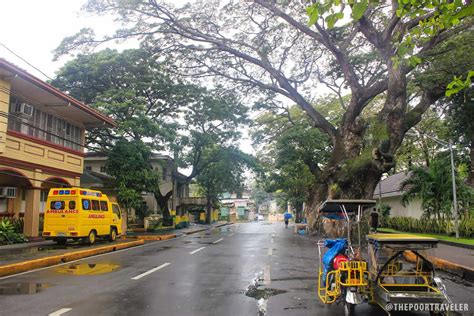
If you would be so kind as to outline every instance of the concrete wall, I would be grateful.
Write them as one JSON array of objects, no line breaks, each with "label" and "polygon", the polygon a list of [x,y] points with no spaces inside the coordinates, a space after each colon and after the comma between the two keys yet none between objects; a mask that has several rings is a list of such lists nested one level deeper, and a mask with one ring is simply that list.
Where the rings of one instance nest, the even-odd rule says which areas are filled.
[{"label": "concrete wall", "polygon": [[[9,113],[10,91],[10,82],[0,79],[0,111],[3,113]],[[0,118],[0,153],[3,153],[5,151],[6,137],[7,128],[8,122],[8,118],[2,115]]]},{"label": "concrete wall", "polygon": [[401,202],[401,196],[393,196],[391,197],[386,197],[382,198],[382,203],[390,206],[391,208],[390,215],[392,216],[420,218],[422,216],[423,212],[421,205],[421,200],[418,198],[416,198],[412,201],[405,208]]}]

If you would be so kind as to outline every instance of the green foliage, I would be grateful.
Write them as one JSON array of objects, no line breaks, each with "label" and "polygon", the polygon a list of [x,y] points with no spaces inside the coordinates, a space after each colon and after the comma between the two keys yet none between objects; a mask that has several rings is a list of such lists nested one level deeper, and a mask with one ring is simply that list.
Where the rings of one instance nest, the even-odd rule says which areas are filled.
[{"label": "green foliage", "polygon": [[390,216],[391,206],[384,204],[378,205],[377,203],[377,208],[379,213],[381,216],[381,221],[382,225],[388,220]]},{"label": "green foliage", "polygon": [[471,87],[471,78],[474,77],[474,71],[470,70],[472,71],[469,71],[465,80],[462,80],[462,76],[454,76],[454,77],[453,81],[448,84],[446,90],[446,96],[448,97],[459,92],[463,90]]},{"label": "green foliage", "polygon": [[[326,1],[316,1],[310,6],[306,7],[306,12],[309,18],[308,26],[311,26],[317,23],[319,17],[325,15],[324,19],[327,24],[329,29],[333,29],[338,20],[344,20],[344,6],[340,3],[344,1],[336,0],[328,0]],[[351,16],[355,21],[359,20],[363,16],[367,9],[369,4],[369,0],[359,0],[357,1],[351,0],[347,2],[351,8]]]},{"label": "green foliage", "polygon": [[[19,233],[17,234],[21,234],[23,233],[24,225],[24,219],[22,218],[13,218],[9,220],[10,222],[14,228],[14,232]],[[42,229],[39,230],[42,231]]]},{"label": "green foliage", "polygon": [[421,122],[416,125],[415,130],[417,131],[410,131],[409,137],[405,137],[402,144],[396,154],[397,171],[407,170],[413,166],[428,166],[431,162],[443,148],[440,144],[425,135],[429,135],[438,139],[449,139],[451,128],[447,126],[447,120],[435,109],[429,109],[423,114]]},{"label": "green foliage", "polygon": [[[450,163],[447,156],[440,156],[433,160],[428,168],[420,167],[413,167],[409,178],[402,182],[401,186],[407,189],[402,198],[403,205],[406,205],[416,197],[419,197],[422,201],[422,207],[427,218],[435,217],[438,221],[444,220],[449,222],[452,217],[451,210],[453,202],[453,196]],[[468,212],[474,197],[474,191],[464,183],[463,179],[457,177],[456,181],[458,202],[461,210]]]},{"label": "green foliage", "polygon": [[114,130],[95,129],[88,133],[87,143],[106,148],[112,146],[117,139],[125,138],[145,141],[148,145],[158,149],[164,146],[175,138],[176,123],[172,120],[178,113],[178,109],[189,101],[188,86],[172,80],[168,74],[165,65],[156,61],[149,53],[141,49],[126,50],[122,52],[109,49],[86,55],[80,55],[65,64],[59,71],[56,77],[51,83],[64,91],[68,91],[70,95],[92,106],[115,120],[118,126]]},{"label": "green foliage", "polygon": [[15,226],[10,220],[6,219],[2,219],[0,222],[0,244],[10,244],[23,243],[28,241],[26,237],[21,233],[15,232],[16,228]]},{"label": "green foliage", "polygon": [[119,203],[128,208],[133,208],[141,210],[141,192],[153,192],[159,184],[160,175],[151,167],[150,160],[152,154],[150,148],[140,141],[133,141],[119,140],[109,153],[109,158],[106,162],[106,172],[115,179],[115,185],[118,189],[118,197]]},{"label": "green foliage", "polygon": [[[119,189],[118,196],[121,203],[128,207],[133,207],[141,212],[141,192],[153,192],[163,212],[167,212],[167,202],[173,192],[161,192],[159,186],[159,176],[151,169],[150,156],[153,151],[164,149],[177,154],[176,165],[180,167],[192,169],[187,181],[193,179],[203,171],[209,163],[203,159],[205,152],[211,150],[216,145],[228,147],[240,137],[239,127],[247,122],[247,110],[233,90],[227,90],[217,85],[212,90],[192,84],[186,84],[170,76],[169,69],[175,67],[166,61],[159,62],[155,56],[144,49],[126,50],[122,52],[108,49],[94,53],[80,56],[66,64],[58,73],[52,84],[68,92],[73,96],[89,104],[114,119],[118,126],[114,130],[97,129],[87,134],[89,144],[95,145],[108,154],[107,173],[114,177],[115,186]],[[146,211],[141,214],[145,217]]]},{"label": "green foliage", "polygon": [[205,152],[203,161],[208,162],[207,166],[196,178],[200,193],[212,200],[215,204],[219,195],[225,192],[242,192],[244,187],[245,173],[246,169],[257,167],[253,157],[243,152],[236,148],[227,148],[217,146]]},{"label": "green foliage", "polygon": [[[285,204],[288,200],[294,206],[300,205],[308,199],[309,192],[315,181],[314,173],[318,171],[320,166],[325,164],[329,158],[329,139],[321,132],[308,126],[307,119],[300,110],[295,107],[290,109],[292,122],[283,116],[268,113],[259,117],[257,121],[256,127],[253,131],[253,139],[257,142],[261,140],[261,135],[271,135],[271,142],[260,153],[260,160],[264,169],[264,174],[261,179],[262,185],[268,192],[283,191],[286,197]],[[332,116],[337,117],[332,111],[334,109],[326,109]]]}]

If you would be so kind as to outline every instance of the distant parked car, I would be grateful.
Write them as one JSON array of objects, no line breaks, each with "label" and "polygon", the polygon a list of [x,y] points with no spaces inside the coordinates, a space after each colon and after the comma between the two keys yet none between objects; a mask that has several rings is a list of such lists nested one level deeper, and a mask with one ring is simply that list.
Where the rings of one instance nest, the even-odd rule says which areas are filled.
[{"label": "distant parked car", "polygon": [[260,214],[257,214],[255,218],[256,221],[264,221],[264,216]]}]

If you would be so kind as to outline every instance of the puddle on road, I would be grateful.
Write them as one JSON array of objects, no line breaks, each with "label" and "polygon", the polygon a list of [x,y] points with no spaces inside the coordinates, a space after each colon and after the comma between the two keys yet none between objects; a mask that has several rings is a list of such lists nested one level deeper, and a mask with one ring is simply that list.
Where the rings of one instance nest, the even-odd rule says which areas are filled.
[{"label": "puddle on road", "polygon": [[257,300],[258,316],[265,316],[267,309],[267,302],[269,298],[276,295],[285,293],[288,291],[282,290],[263,287],[264,286],[259,282],[263,282],[262,273],[261,273],[253,279],[251,283],[243,293],[247,296],[253,298]]},{"label": "puddle on road", "polygon": [[288,292],[284,290],[273,289],[269,288],[258,289],[256,288],[245,292],[245,296],[252,297],[258,300],[262,299],[267,299],[271,297],[280,294]]},{"label": "puddle on road", "polygon": [[100,263],[94,264],[96,263],[81,263],[79,264],[71,264],[62,266],[55,269],[56,272],[64,274],[73,275],[95,275],[108,273],[112,272],[120,267],[118,264]]},{"label": "puddle on road", "polygon": [[29,295],[38,293],[47,288],[52,286],[50,284],[36,283],[23,282],[19,283],[12,283],[0,284],[0,295]]}]

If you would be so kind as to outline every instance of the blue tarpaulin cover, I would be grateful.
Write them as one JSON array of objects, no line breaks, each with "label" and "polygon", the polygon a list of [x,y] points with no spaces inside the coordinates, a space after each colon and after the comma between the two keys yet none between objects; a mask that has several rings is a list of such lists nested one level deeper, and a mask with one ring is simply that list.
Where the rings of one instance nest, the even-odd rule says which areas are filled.
[{"label": "blue tarpaulin cover", "polygon": [[330,249],[324,254],[322,261],[324,269],[323,270],[323,285],[326,286],[326,276],[328,272],[332,270],[332,263],[335,257],[339,254],[343,254],[346,250],[348,246],[347,238],[342,238],[340,239],[334,239],[336,240],[329,239],[325,240],[324,246]]}]

